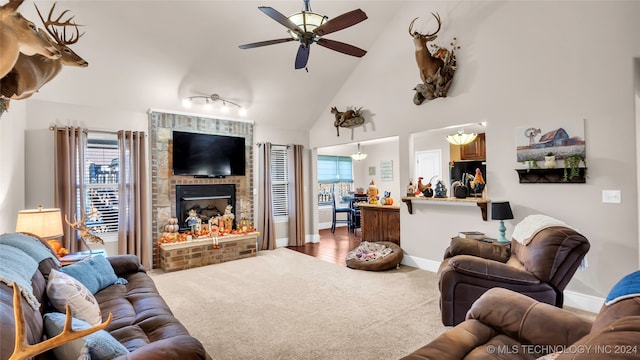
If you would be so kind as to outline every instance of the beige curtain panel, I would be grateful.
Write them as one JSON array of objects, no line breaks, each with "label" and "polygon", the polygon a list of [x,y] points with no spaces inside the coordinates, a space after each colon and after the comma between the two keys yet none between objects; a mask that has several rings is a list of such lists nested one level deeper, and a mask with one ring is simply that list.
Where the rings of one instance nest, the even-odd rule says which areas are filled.
[{"label": "beige curtain panel", "polygon": [[258,191],[258,230],[261,235],[259,239],[259,250],[270,250],[275,249],[275,227],[272,209],[271,178],[271,143],[266,142],[259,145],[259,168]]},{"label": "beige curtain panel", "polygon": [[303,185],[303,155],[304,147],[301,145],[291,145],[289,148],[289,162],[288,167],[289,181],[288,198],[289,196],[288,242],[288,246],[300,246],[305,244],[304,202]]},{"label": "beige curtain panel", "polygon": [[[84,172],[82,168],[78,169],[78,164],[84,164],[84,149],[86,142],[86,130],[78,127],[59,127],[55,126],[52,128],[54,136],[54,207],[61,209],[63,220],[66,216],[70,222],[75,222],[75,217],[78,212],[77,204],[80,204],[80,208],[84,210],[84,196],[79,195],[84,193],[83,184]],[[71,253],[83,250],[76,230],[72,228],[64,222],[63,225],[64,231],[64,235],[60,240],[62,246],[68,249]]]},{"label": "beige curtain panel", "polygon": [[147,184],[145,136],[144,132],[134,131],[118,131],[120,159],[119,184],[119,192],[121,196],[119,210],[118,250],[120,254],[133,254],[138,256],[142,265],[147,269],[151,269],[152,243],[147,205],[149,189],[147,189]]}]

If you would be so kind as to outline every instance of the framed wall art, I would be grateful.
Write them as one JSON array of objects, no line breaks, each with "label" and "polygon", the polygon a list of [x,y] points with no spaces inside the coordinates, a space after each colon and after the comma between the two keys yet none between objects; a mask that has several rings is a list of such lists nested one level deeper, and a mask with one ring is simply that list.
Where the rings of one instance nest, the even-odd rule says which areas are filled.
[{"label": "framed wall art", "polygon": [[516,147],[517,161],[522,162],[533,160],[544,160],[547,154],[552,153],[556,159],[563,159],[572,155],[579,155],[586,159],[586,142],[584,132],[584,119],[570,121],[563,121],[556,124],[542,126],[534,124],[530,126],[520,127],[516,128]]}]

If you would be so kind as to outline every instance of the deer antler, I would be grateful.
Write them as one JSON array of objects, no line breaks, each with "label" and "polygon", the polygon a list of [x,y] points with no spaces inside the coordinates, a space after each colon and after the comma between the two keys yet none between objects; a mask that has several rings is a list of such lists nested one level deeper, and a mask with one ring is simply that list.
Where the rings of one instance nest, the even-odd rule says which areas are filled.
[{"label": "deer antler", "polygon": [[15,322],[15,342],[14,351],[9,360],[27,360],[39,354],[68,342],[75,340],[90,334],[106,328],[110,323],[113,315],[109,313],[107,320],[100,324],[86,329],[75,331],[72,328],[72,312],[69,304],[66,304],[66,311],[65,324],[62,333],[56,336],[34,345],[28,344],[26,332],[26,326],[20,299],[20,290],[15,282],[13,285],[13,302]]},{"label": "deer antler", "polygon": [[432,14],[435,18],[438,24],[438,27],[436,31],[430,34],[421,34],[416,31],[416,32],[412,33],[412,30],[414,23],[418,18],[418,17],[414,18],[411,22],[409,28],[409,34],[412,36],[419,35],[422,37],[430,37],[435,35],[440,31],[441,27],[442,24],[441,19],[438,13],[433,13],[432,11]]},{"label": "deer antler", "polygon": [[[77,221],[73,223],[70,223],[65,213],[65,220],[67,224],[71,226],[74,230],[80,231],[80,236],[84,242],[86,238],[90,242],[95,243],[99,243],[104,244],[103,239],[93,234],[90,229],[85,223],[86,222],[87,214],[81,211],[82,216],[80,221]],[[77,220],[77,218],[74,214],[74,219]],[[86,246],[86,241],[85,244]]]},{"label": "deer antler", "polygon": [[[69,10],[64,11],[54,20],[52,19],[53,13],[56,4],[55,2],[52,6],[48,15],[48,19],[45,21],[38,8],[34,3],[34,5],[40,18],[44,25],[46,30],[55,40],[58,44],[63,45],[68,45],[75,44],[84,33],[80,34],[79,31],[78,26],[83,26],[73,23],[72,21],[74,17],[73,15],[66,20],[62,20],[63,16],[69,12]],[[67,37],[66,28],[70,26],[75,27],[75,38],[73,34],[68,40]],[[62,26],[63,30],[62,37],[61,37],[59,32],[53,26]]]}]

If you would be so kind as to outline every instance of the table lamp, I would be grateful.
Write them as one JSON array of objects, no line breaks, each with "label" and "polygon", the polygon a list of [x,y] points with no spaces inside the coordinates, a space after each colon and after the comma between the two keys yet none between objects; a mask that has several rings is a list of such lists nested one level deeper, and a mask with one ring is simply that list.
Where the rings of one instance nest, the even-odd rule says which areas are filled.
[{"label": "table lamp", "polygon": [[510,242],[505,236],[506,228],[504,224],[504,220],[513,219],[513,214],[509,202],[492,202],[491,211],[491,216],[492,220],[500,220],[499,230],[500,234],[497,240],[499,242]]},{"label": "table lamp", "polygon": [[40,205],[37,209],[24,210],[19,211],[16,226],[16,232],[31,233],[45,240],[58,238],[64,235],[63,231],[61,214],[60,209],[55,208],[45,209]]}]

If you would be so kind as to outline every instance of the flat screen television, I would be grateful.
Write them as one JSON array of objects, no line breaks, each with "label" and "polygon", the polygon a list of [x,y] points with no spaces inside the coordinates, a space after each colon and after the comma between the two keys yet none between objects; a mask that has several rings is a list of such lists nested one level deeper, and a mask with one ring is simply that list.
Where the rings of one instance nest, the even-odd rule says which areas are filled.
[{"label": "flat screen television", "polygon": [[173,131],[173,175],[185,175],[201,177],[245,176],[245,138],[241,137],[196,133]]}]

